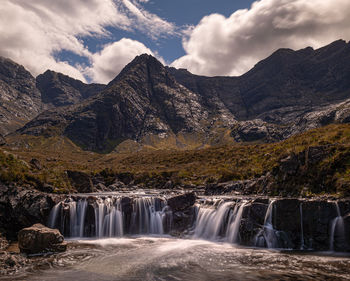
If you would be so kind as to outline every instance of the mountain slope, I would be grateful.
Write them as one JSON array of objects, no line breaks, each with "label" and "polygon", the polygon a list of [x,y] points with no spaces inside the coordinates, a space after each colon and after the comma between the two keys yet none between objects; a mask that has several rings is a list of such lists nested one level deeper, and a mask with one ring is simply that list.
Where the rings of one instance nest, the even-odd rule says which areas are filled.
[{"label": "mountain slope", "polygon": [[175,81],[162,64],[153,57],[148,55],[142,55],[137,57],[112,81],[107,86],[104,91],[80,104],[53,110],[44,113],[26,125],[21,131],[22,133],[37,134],[50,133],[51,128],[60,128],[59,131],[84,148],[89,150],[110,151],[117,144],[127,139],[139,140],[143,137],[149,135],[155,135],[162,137],[182,132],[193,133],[203,133],[207,127],[211,126],[210,121],[220,121],[228,125],[235,121],[230,114],[221,114],[226,110],[218,105],[218,111],[211,110],[202,101],[201,97]]},{"label": "mountain slope", "polygon": [[103,90],[106,85],[96,84],[86,84],[78,80],[72,78],[68,76],[49,70],[44,73],[39,75],[36,79],[36,86],[41,93],[42,102],[52,107],[56,107],[74,104],[78,103],[85,99],[90,97]]},{"label": "mountain slope", "polygon": [[310,48],[295,51],[288,49],[280,49],[264,60],[260,61],[255,67],[245,74],[239,77],[207,77],[194,75],[185,70],[177,70],[171,67],[169,70],[178,82],[204,97],[218,96],[239,121],[259,119],[270,123],[283,124],[294,122],[296,118],[318,107],[339,102],[350,98],[350,44],[340,40],[317,50]]},{"label": "mountain slope", "polygon": [[0,134],[5,135],[23,126],[27,122],[39,114],[42,109],[41,100],[41,96],[35,85],[35,79],[29,72],[25,70],[23,66],[19,65],[11,60],[6,58],[0,57]]},{"label": "mountain slope", "polygon": [[[198,147],[214,144],[222,144],[221,140],[230,131],[230,141],[245,142],[272,142],[282,140],[307,130],[333,123],[348,123],[350,119],[350,44],[340,40],[315,51],[311,48],[295,51],[288,49],[280,49],[264,60],[260,62],[250,71],[239,77],[207,77],[194,75],[185,70],[164,67],[161,63],[151,56],[143,55],[137,57],[123,69],[121,73],[98,94],[78,104],[51,110],[40,115],[21,129],[20,133],[39,135],[65,135],[84,149],[105,152],[113,150],[119,143],[129,139],[141,142],[151,136],[162,138],[175,137],[175,142],[179,141],[178,134],[191,134],[193,144],[197,138]],[[183,143],[179,142],[178,147],[184,147]],[[152,138],[151,143],[157,143]]]}]

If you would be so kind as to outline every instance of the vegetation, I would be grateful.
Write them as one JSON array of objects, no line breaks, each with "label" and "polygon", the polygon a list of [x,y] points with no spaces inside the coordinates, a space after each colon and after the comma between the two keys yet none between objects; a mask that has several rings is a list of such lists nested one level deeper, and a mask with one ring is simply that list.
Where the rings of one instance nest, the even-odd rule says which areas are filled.
[{"label": "vegetation", "polygon": [[[305,193],[341,193],[345,195],[349,193],[350,179],[350,126],[338,124],[312,130],[279,143],[265,144],[257,143],[241,144],[237,143],[210,147],[201,149],[179,150],[173,149],[166,149],[166,142],[162,140],[161,149],[156,150],[156,144],[153,139],[152,149],[148,146],[142,150],[138,144],[138,152],[99,154],[82,150],[65,137],[55,137],[13,136],[8,138],[9,145],[5,147],[1,153],[1,172],[0,176],[2,181],[33,182],[47,183],[53,185],[56,192],[63,192],[72,190],[64,170],[76,170],[103,176],[109,183],[113,178],[113,174],[126,177],[147,186],[160,187],[170,180],[174,184],[201,185],[212,182],[222,182],[255,178],[265,174],[279,165],[279,160],[288,156],[297,154],[312,146],[331,145],[332,149],[327,157],[307,168],[305,175],[305,180],[309,181],[310,177],[327,178],[323,182],[325,186],[302,191],[304,181],[297,180],[292,184],[296,184],[295,189]],[[42,165],[43,169],[37,170],[28,164],[32,158],[38,159]]]}]

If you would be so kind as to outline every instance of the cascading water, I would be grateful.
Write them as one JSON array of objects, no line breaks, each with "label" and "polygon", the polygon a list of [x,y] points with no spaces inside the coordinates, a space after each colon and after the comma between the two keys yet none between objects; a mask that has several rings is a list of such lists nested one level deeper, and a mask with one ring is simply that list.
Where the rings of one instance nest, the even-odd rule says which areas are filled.
[{"label": "cascading water", "polygon": [[260,231],[256,237],[255,244],[255,246],[259,247],[276,248],[278,247],[278,239],[277,234],[273,226],[272,217],[273,219],[273,209],[275,200],[271,200],[265,215],[264,224],[263,228]]},{"label": "cascading water", "polygon": [[330,251],[334,251],[335,250],[335,246],[341,249],[341,245],[343,245],[344,247],[345,235],[344,221],[339,208],[338,202],[335,202],[335,205],[337,213],[337,217],[333,219],[331,223],[330,242]]},{"label": "cascading water", "polygon": [[302,201],[299,206],[300,214],[300,221],[301,235],[301,239],[300,250],[304,250],[305,248],[304,236],[303,221],[303,214]]},{"label": "cascading water", "polygon": [[205,207],[200,207],[198,213],[195,225],[194,234],[193,236],[196,238],[201,238],[213,240],[221,240],[226,241],[232,243],[238,243],[239,228],[245,203],[229,202],[225,202],[221,201],[216,209]]},{"label": "cascading water", "polygon": [[164,234],[164,224],[168,231],[171,227],[172,215],[166,207],[165,200],[158,198],[141,197],[130,200],[128,204],[124,204],[125,209],[123,209],[123,198],[119,197],[109,197],[105,198],[93,198],[95,199],[83,198],[77,199],[76,201],[71,198],[59,203],[51,210],[48,225],[53,228],[57,227],[65,236],[74,237],[118,237],[122,236],[126,233],[133,234]]}]

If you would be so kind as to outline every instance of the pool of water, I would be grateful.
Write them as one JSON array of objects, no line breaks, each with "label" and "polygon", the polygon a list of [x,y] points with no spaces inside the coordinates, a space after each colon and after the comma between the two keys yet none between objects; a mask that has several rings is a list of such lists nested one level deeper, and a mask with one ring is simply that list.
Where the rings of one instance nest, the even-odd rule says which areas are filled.
[{"label": "pool of water", "polygon": [[328,252],[324,253],[315,253],[271,250],[255,248],[248,248],[238,247],[231,244],[189,239],[181,239],[169,237],[139,237],[116,238],[93,240],[68,240],[69,244],[67,252],[51,257],[50,264],[22,272],[15,276],[0,278],[2,280],[72,280],[76,281],[97,280],[190,280],[318,280],[350,280],[350,256],[346,254]]}]

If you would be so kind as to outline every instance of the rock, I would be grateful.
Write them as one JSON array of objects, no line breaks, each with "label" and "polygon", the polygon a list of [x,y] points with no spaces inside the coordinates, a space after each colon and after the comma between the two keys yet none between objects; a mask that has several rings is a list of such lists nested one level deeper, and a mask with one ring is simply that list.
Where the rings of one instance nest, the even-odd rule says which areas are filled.
[{"label": "rock", "polygon": [[162,187],[165,189],[172,189],[174,186],[173,182],[170,180],[168,181],[167,181],[165,185]]},{"label": "rock", "polygon": [[29,163],[30,163],[31,166],[38,170],[41,170],[42,168],[42,166],[39,160],[35,158],[32,158]]},{"label": "rock", "polygon": [[20,251],[27,254],[36,254],[50,252],[61,252],[65,251],[67,247],[67,243],[65,242],[63,237],[60,232],[56,229],[52,229],[48,228],[41,224],[36,224],[30,227],[22,229],[18,234],[18,240]]},{"label": "rock", "polygon": [[0,134],[0,146],[2,146],[6,145],[6,141],[4,137]]},{"label": "rock", "polygon": [[0,183],[0,229],[4,230],[4,233],[8,239],[16,240],[18,231],[35,223],[46,223],[51,210],[54,205],[63,199],[62,195],[49,194],[25,187],[21,187],[13,185],[7,186]]},{"label": "rock", "polygon": [[98,84],[86,84],[78,80],[72,78],[66,75],[49,70],[46,71],[46,72],[37,76],[36,81],[36,87],[40,90],[43,103],[51,105],[56,107],[69,105],[78,103],[90,97],[95,95],[103,89],[106,85]]},{"label": "rock", "polygon": [[169,198],[167,201],[168,206],[170,206],[173,211],[173,212],[185,210],[191,207],[195,204],[196,199],[196,195],[192,192],[190,193],[185,193],[185,194]]},{"label": "rock", "polygon": [[0,233],[0,251],[5,250],[6,250],[6,249],[9,245],[9,243],[4,235]]},{"label": "rock", "polygon": [[95,191],[95,189],[93,185],[91,177],[85,173],[84,172],[67,170],[67,175],[73,187],[80,193],[90,193]]},{"label": "rock", "polygon": [[119,190],[127,187],[122,181],[116,180],[115,180],[113,184],[108,186],[108,189],[112,191],[117,191]]},{"label": "rock", "polygon": [[36,116],[42,111],[41,96],[35,84],[35,78],[22,66],[12,61],[12,60],[0,57],[0,134],[3,135],[13,132],[23,126],[27,122]]},{"label": "rock", "polygon": [[105,191],[109,191],[112,189],[107,188],[104,184],[100,183],[99,182],[96,186],[95,184],[95,189],[99,191],[103,191],[101,192]]}]

